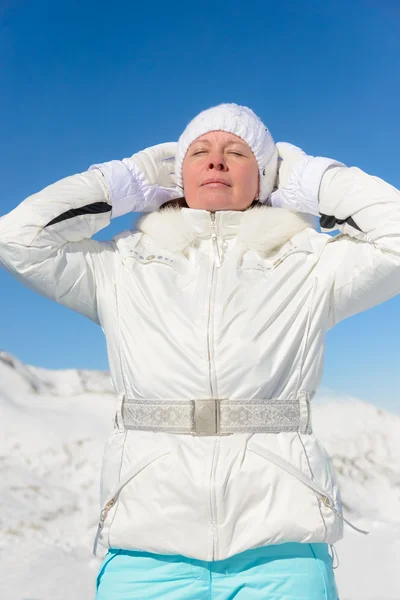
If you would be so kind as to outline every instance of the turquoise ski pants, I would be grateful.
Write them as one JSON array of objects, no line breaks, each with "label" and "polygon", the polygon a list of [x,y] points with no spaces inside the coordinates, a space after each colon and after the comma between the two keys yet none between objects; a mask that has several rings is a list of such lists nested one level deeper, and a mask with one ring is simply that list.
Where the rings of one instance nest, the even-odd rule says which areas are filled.
[{"label": "turquoise ski pants", "polygon": [[326,544],[309,544],[287,543],[282,545],[266,546],[244,552],[223,560],[209,562],[192,559],[179,555],[169,555],[153,554],[145,552],[111,549],[105,557],[97,578],[97,591],[96,600],[242,600],[338,600],[331,555]]}]

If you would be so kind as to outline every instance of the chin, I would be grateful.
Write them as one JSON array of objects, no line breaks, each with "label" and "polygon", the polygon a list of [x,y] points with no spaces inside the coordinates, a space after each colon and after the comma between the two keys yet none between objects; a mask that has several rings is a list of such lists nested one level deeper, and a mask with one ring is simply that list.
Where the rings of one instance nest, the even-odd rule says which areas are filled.
[{"label": "chin", "polygon": [[237,203],[231,198],[224,198],[217,194],[215,195],[210,195],[206,198],[197,198],[193,200],[186,198],[186,201],[189,207],[193,209],[199,209],[206,210],[211,212],[227,210],[238,211],[245,211],[251,204],[251,200],[247,204],[241,203]]}]

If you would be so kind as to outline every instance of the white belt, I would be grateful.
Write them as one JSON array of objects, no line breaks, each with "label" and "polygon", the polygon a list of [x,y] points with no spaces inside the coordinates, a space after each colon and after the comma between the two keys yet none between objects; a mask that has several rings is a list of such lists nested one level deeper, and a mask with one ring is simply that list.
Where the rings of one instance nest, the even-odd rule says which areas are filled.
[{"label": "white belt", "polygon": [[135,429],[197,435],[225,435],[243,432],[259,432],[272,433],[301,431],[300,424],[304,422],[304,410],[306,410],[305,429],[307,430],[310,420],[310,404],[307,400],[305,407],[300,407],[299,399],[254,399],[250,400],[212,399],[174,400],[146,399],[130,399],[124,398],[121,409],[123,422],[126,429]]}]

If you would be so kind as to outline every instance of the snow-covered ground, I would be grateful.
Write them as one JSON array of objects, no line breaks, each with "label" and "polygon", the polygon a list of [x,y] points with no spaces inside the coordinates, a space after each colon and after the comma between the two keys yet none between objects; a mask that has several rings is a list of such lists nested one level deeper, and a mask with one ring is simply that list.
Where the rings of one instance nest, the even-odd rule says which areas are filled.
[{"label": "snow-covered ground", "polygon": [[354,524],[370,532],[368,536],[358,534],[345,525],[345,537],[335,547],[339,557],[340,567],[335,571],[341,600],[400,600],[400,571],[398,567],[400,558],[400,416],[389,413],[371,405],[349,397],[340,397],[327,390],[322,390],[315,399],[314,429],[333,458],[341,489],[345,516]]},{"label": "snow-covered ground", "polygon": [[[91,550],[98,514],[99,473],[104,441],[112,427],[115,399],[108,373],[72,370],[50,371],[25,365],[5,352],[0,352],[0,599],[5,600],[87,600],[94,598],[95,576],[102,558],[92,557]],[[334,460],[341,486],[346,515],[355,524],[371,532],[367,538],[345,527],[345,538],[335,546],[341,562],[336,574],[342,600],[400,600],[400,573],[398,566],[400,555],[400,417],[351,398],[339,398],[328,390],[321,390],[315,399],[314,428]]]}]

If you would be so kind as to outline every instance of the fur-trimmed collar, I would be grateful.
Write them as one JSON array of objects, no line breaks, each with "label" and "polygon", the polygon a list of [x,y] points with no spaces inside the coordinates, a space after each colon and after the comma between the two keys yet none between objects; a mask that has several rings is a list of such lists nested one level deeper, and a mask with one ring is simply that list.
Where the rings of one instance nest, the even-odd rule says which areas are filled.
[{"label": "fur-trimmed collar", "polygon": [[[266,257],[277,250],[297,233],[309,227],[315,230],[315,218],[310,215],[292,212],[286,209],[271,207],[263,205],[251,208],[245,211],[215,211],[215,228],[217,235],[223,239],[237,236],[237,241],[247,250],[253,250]],[[162,248],[171,252],[185,254],[188,248],[199,244],[201,239],[210,238],[212,231],[212,224],[211,213],[207,210],[184,208],[171,206],[162,210],[148,214],[139,219],[136,225],[137,230],[143,232],[153,240]]]}]

